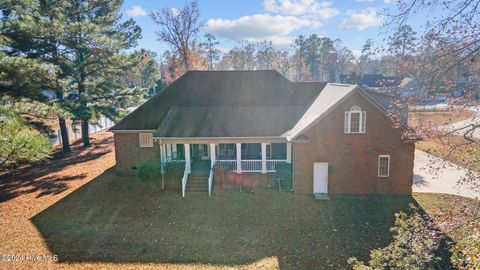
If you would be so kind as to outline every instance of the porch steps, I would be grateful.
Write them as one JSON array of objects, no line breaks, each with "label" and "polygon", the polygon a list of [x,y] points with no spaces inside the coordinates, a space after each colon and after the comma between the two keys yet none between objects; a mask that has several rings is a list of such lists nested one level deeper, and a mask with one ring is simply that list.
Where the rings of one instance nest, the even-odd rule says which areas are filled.
[{"label": "porch steps", "polygon": [[199,195],[208,194],[208,175],[196,174],[192,174],[188,176],[188,179],[185,193],[187,194],[185,195]]}]

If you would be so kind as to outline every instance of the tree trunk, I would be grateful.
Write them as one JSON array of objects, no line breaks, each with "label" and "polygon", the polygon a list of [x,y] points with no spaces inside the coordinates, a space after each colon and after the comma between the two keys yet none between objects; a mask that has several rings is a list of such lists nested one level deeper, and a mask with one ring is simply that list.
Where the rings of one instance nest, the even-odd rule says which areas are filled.
[{"label": "tree trunk", "polygon": [[88,147],[91,146],[90,140],[89,137],[89,123],[88,119],[82,119],[81,122],[82,135],[82,139],[84,147]]},{"label": "tree trunk", "polygon": [[71,151],[69,140],[68,131],[65,120],[63,117],[59,117],[59,123],[61,135],[61,140],[63,149],[63,153],[64,151],[66,153]]},{"label": "tree trunk", "polygon": [[[58,118],[61,135],[61,139],[63,150],[63,152],[70,152],[71,150],[69,141],[68,130],[66,124],[65,118],[59,116],[59,118]],[[63,104],[64,100],[63,97],[63,93],[59,91],[56,91],[56,95],[60,103]]]},{"label": "tree trunk", "polygon": [[[80,73],[80,79],[78,83],[78,92],[80,101],[82,108],[85,111],[81,114],[85,116],[85,112],[87,109],[87,104],[88,104],[84,96],[85,88],[85,76],[82,70]],[[82,137],[83,145],[84,147],[88,147],[91,146],[90,140],[89,137],[89,117],[83,116],[81,120]]]}]

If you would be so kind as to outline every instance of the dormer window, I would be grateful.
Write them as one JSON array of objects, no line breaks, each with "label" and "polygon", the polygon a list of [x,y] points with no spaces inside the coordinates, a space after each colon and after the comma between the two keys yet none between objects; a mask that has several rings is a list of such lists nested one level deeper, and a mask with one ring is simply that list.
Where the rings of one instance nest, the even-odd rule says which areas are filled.
[{"label": "dormer window", "polygon": [[345,118],[344,129],[345,133],[365,133],[366,121],[366,112],[362,111],[360,107],[355,105],[351,107],[350,111],[345,112]]}]

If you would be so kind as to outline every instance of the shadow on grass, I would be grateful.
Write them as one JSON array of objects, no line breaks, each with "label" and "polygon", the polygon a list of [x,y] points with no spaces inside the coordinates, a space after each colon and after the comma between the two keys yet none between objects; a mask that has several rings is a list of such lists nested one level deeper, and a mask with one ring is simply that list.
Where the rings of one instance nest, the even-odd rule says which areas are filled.
[{"label": "shadow on grass", "polygon": [[101,140],[94,140],[93,146],[88,148],[83,148],[79,141],[72,145],[72,152],[65,154],[59,151],[54,153],[52,158],[46,161],[37,163],[29,166],[25,166],[16,170],[14,176],[7,174],[0,175],[0,203],[11,199],[26,193],[40,192],[36,197],[61,193],[68,189],[67,182],[84,179],[87,174],[81,173],[69,175],[62,175],[62,170],[68,166],[97,159],[113,150],[109,148],[112,145],[113,139],[109,137]]},{"label": "shadow on grass", "polygon": [[160,191],[160,182],[143,182],[134,178],[115,176],[114,169],[111,169],[31,219],[43,236],[51,252],[58,255],[61,262],[166,263],[197,263],[232,266],[249,264],[270,257],[276,257],[279,265],[271,265],[282,269],[348,269],[347,258],[352,257],[368,260],[370,249],[386,246],[391,240],[389,229],[393,224],[395,212],[407,209],[410,203],[417,205],[413,197],[337,196],[327,201],[315,201],[313,197],[286,193],[266,192],[262,194],[249,194],[233,192],[224,192],[212,197],[192,196],[183,198],[177,193]]}]

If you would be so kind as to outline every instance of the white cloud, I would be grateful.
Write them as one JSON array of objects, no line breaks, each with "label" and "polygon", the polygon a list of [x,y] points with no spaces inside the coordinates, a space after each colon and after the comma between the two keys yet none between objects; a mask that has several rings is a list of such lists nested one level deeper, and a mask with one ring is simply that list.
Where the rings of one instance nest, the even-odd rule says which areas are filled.
[{"label": "white cloud", "polygon": [[347,18],[343,20],[339,27],[345,29],[352,29],[363,30],[369,27],[379,26],[384,22],[383,17],[378,14],[376,8],[371,8],[358,11],[351,10],[347,11]]},{"label": "white cloud", "polygon": [[130,9],[126,11],[126,15],[130,17],[134,17],[145,16],[147,15],[146,11],[140,6],[136,6],[136,5]]},{"label": "white cloud", "polygon": [[384,0],[383,1],[385,4],[389,4],[393,1],[389,0]]},{"label": "white cloud", "polygon": [[339,11],[333,7],[333,2],[328,1],[308,0],[264,0],[264,6],[266,11],[286,15],[301,16],[310,17],[314,17],[318,19],[325,20],[333,17],[339,14]]},{"label": "white cloud", "polygon": [[176,8],[171,8],[170,11],[173,17],[175,17],[179,15],[180,13],[180,11]]},{"label": "white cloud", "polygon": [[301,28],[311,28],[315,29],[321,26],[321,22],[303,19],[292,16],[287,16],[264,14],[255,14],[257,15],[245,16],[233,20],[225,19],[212,19],[208,20],[205,28],[205,32],[212,33],[220,37],[236,40],[245,40],[253,42],[257,42],[266,40],[271,42],[277,46],[287,46],[291,43],[293,39],[287,35]]}]

